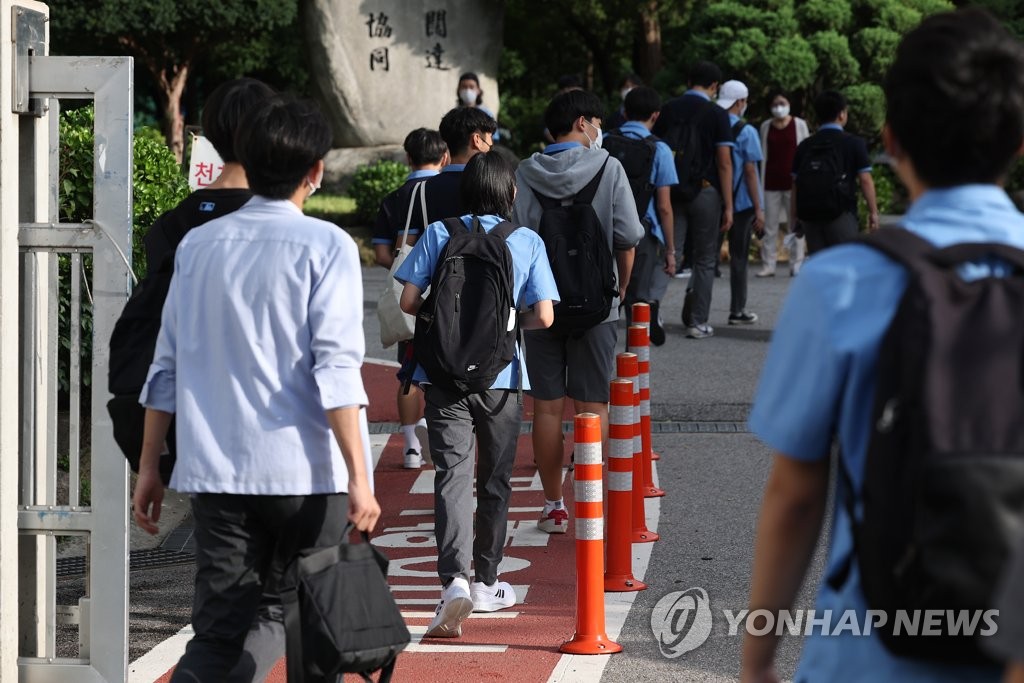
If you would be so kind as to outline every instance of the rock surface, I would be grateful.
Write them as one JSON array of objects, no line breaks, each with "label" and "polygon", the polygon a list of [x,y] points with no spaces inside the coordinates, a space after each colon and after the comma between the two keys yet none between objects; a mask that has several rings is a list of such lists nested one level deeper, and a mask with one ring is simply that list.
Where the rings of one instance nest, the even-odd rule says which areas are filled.
[{"label": "rock surface", "polygon": [[497,115],[499,103],[496,76],[502,47],[503,3],[483,0],[312,0],[304,6],[303,18],[311,73],[335,132],[335,145],[342,147],[369,147],[401,143],[409,131],[421,126],[436,129],[443,114],[456,105],[458,76],[470,70],[480,77],[484,106]]}]

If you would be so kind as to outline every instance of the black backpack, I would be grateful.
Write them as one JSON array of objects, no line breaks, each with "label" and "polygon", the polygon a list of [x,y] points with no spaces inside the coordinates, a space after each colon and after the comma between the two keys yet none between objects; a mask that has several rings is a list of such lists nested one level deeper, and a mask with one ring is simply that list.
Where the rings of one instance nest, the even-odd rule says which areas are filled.
[{"label": "black backpack", "polygon": [[554,322],[550,330],[580,334],[604,321],[610,313],[613,301],[618,293],[612,255],[605,231],[592,205],[607,163],[607,158],[598,173],[573,197],[562,200],[553,199],[533,190],[542,208],[542,213],[537,230],[544,243],[560,297],[559,303],[554,306]]},{"label": "black backpack", "polygon": [[852,180],[848,174],[843,151],[843,135],[823,135],[819,134],[808,139],[795,177],[797,217],[802,220],[817,221],[828,221],[836,218],[849,207],[853,196]]},{"label": "black backpack", "polygon": [[[888,620],[877,630],[890,650],[896,654],[937,660],[984,662],[976,631],[989,628],[995,587],[1024,529],[1024,251],[1000,244],[962,244],[940,249],[903,229],[883,229],[863,241],[907,267],[910,280],[880,348],[875,399],[862,493],[863,516],[854,516],[852,484],[844,466],[839,477],[853,527],[854,547],[868,608],[885,611]],[[914,610],[941,610],[944,636],[908,637],[905,620],[898,635],[895,628],[899,609],[912,618]],[[956,271],[960,264],[985,260],[993,256],[1009,265],[1010,275],[964,281]],[[948,610],[969,610],[975,637],[950,635]],[[847,572],[841,572],[832,585],[841,586]]]},{"label": "black backpack", "polygon": [[685,202],[689,202],[696,198],[703,187],[704,182],[711,169],[712,161],[705,153],[702,142],[702,137],[699,125],[715,105],[709,102],[705,102],[686,119],[678,119],[672,123],[665,133],[664,140],[673,151],[673,157],[679,183],[671,187],[671,194],[674,199]]},{"label": "black backpack", "polygon": [[[115,325],[110,340],[108,387],[112,397],[106,406],[112,422],[114,439],[124,454],[132,470],[137,473],[143,438],[145,408],[139,404],[139,397],[151,364],[161,324],[162,312],[173,274],[173,252],[164,259],[160,267],[137,284]],[[162,455],[159,464],[160,475],[165,485],[169,483],[176,457],[175,429],[173,419],[166,438],[168,452]]]},{"label": "black backpack", "polygon": [[619,161],[625,172],[631,188],[639,217],[642,222],[655,191],[655,187],[651,181],[651,173],[655,162],[657,138],[653,135],[640,139],[625,135],[617,128],[603,137],[602,147],[613,157]]},{"label": "black backpack", "polygon": [[417,362],[422,366],[430,382],[449,391],[464,395],[488,390],[497,377],[513,360],[518,336],[518,320],[514,292],[514,270],[512,256],[505,241],[517,228],[504,220],[487,233],[475,215],[469,230],[459,218],[446,218],[444,222],[450,237],[440,254],[432,276],[430,293],[417,314],[413,346]]}]

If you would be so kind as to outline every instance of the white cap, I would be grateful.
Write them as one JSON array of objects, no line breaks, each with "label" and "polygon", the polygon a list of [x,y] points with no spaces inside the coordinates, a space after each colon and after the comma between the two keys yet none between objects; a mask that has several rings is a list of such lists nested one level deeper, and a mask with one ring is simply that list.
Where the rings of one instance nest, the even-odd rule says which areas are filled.
[{"label": "white cap", "polygon": [[747,86],[743,83],[737,80],[728,80],[720,86],[717,100],[717,104],[724,109],[729,109],[738,100],[747,98],[749,94]]}]

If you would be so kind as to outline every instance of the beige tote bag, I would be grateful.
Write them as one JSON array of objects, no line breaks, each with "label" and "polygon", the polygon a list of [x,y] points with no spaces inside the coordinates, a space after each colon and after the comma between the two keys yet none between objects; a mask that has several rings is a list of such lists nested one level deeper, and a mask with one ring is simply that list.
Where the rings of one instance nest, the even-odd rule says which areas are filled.
[{"label": "beige tote bag", "polygon": [[384,289],[378,300],[377,313],[380,325],[380,336],[382,345],[387,348],[398,342],[412,339],[415,331],[415,317],[402,311],[399,303],[404,286],[394,279],[394,275],[404,261],[411,252],[413,247],[409,245],[407,240],[412,216],[418,194],[424,230],[427,223],[427,215],[425,193],[425,181],[421,181],[414,186],[410,199],[401,246],[392,263]]}]

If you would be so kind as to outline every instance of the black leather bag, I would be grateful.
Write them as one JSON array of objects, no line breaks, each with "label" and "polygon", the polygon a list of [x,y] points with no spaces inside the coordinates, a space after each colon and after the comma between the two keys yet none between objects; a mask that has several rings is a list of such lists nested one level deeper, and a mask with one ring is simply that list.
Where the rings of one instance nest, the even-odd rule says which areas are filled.
[{"label": "black leather bag", "polygon": [[357,673],[370,682],[369,673],[381,670],[380,683],[390,682],[398,655],[410,642],[410,635],[386,582],[388,559],[370,543],[367,534],[363,532],[363,543],[308,549],[298,554],[285,570],[280,586],[286,633],[287,675],[289,683],[302,683],[307,675],[324,677],[327,681],[345,673]]}]

